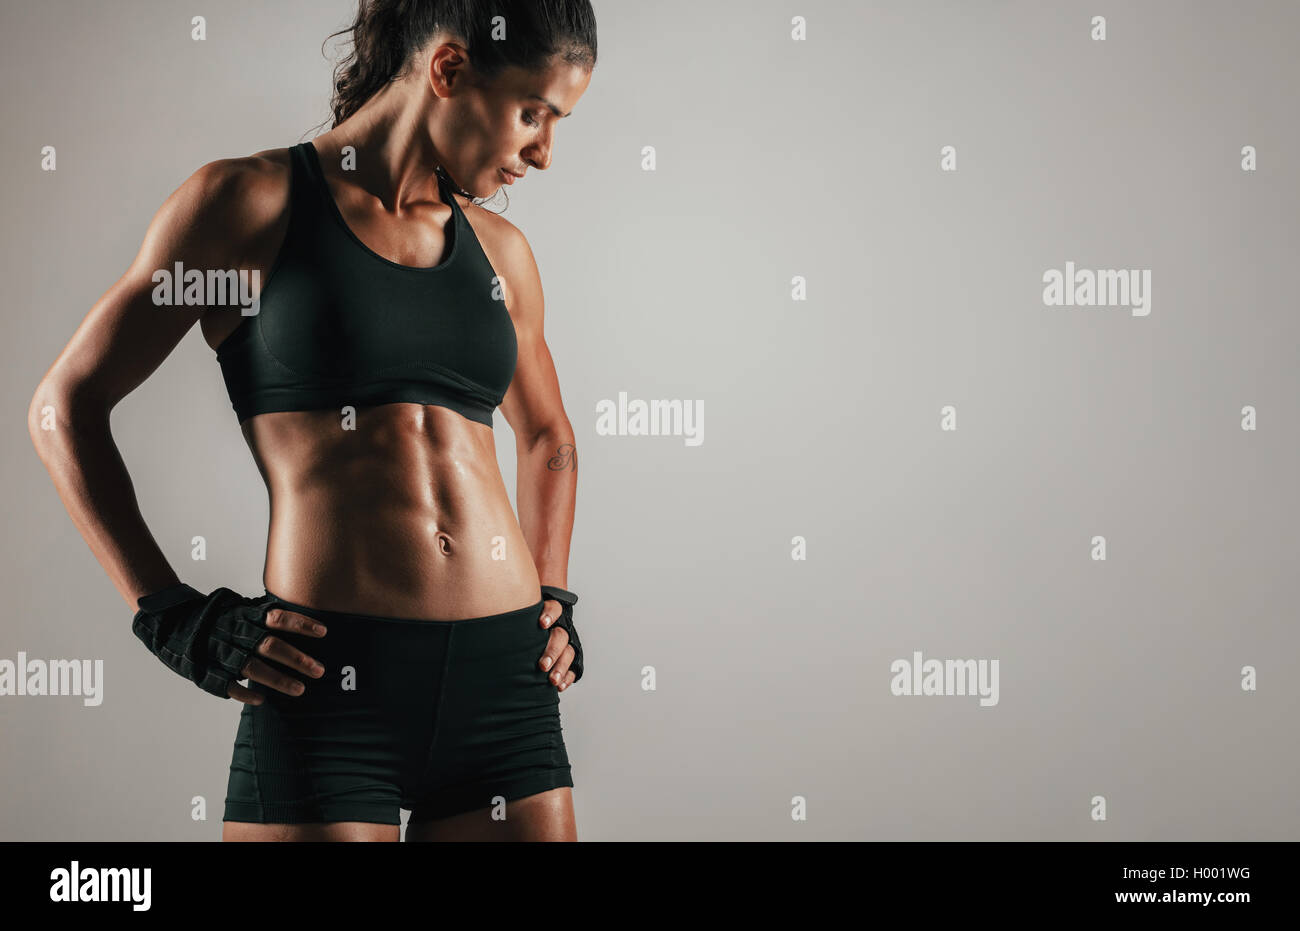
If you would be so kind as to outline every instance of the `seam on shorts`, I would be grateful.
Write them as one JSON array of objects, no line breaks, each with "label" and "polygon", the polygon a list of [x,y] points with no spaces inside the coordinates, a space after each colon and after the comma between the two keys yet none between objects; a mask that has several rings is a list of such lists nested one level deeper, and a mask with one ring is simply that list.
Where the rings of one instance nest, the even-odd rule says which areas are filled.
[{"label": "seam on shorts", "polygon": [[455,624],[449,626],[444,655],[444,662],[440,676],[439,689],[434,705],[434,725],[422,771],[416,781],[414,792],[416,797],[421,796],[424,792],[434,765],[434,756],[437,746],[437,739],[440,733],[443,714],[443,703],[453,647]]},{"label": "seam on shorts", "polygon": [[308,797],[293,803],[278,801],[269,802],[264,799],[261,784],[262,771],[257,757],[256,720],[259,708],[265,713],[279,714],[279,710],[268,706],[269,700],[264,698],[263,705],[254,706],[254,710],[250,715],[250,755],[252,759],[252,769],[255,803],[261,811],[270,808],[279,808],[287,805],[320,809],[324,800],[311,768],[307,765],[297,741],[292,733],[289,723],[281,719],[280,730],[284,737],[283,743],[298,772],[304,777],[308,785],[309,793]]},{"label": "seam on shorts", "polygon": [[253,788],[255,803],[261,808],[263,801],[261,789],[261,771],[258,763],[256,733],[256,707],[251,707],[248,715],[249,723],[249,738]]},{"label": "seam on shorts", "polygon": [[300,771],[304,776],[309,788],[309,797],[311,805],[320,810],[325,801],[318,786],[312,767],[308,766],[306,761],[303,757],[300,744],[289,722],[281,718],[281,728],[286,737],[286,742],[294,760],[297,764]]}]

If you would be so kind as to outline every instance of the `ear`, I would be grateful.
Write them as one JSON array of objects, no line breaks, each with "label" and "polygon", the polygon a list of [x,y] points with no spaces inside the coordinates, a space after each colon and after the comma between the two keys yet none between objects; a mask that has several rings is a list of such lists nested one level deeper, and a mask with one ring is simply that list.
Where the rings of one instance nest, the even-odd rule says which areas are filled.
[{"label": "ear", "polygon": [[442,98],[449,97],[466,79],[465,73],[469,62],[467,50],[452,39],[439,43],[432,39],[423,54],[423,72],[429,86],[437,96]]}]

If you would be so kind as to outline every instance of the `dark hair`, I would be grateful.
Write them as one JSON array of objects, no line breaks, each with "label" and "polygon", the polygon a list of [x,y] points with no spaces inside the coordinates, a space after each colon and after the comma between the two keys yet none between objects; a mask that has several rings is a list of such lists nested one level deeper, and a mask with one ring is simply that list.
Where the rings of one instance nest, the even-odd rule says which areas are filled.
[{"label": "dark hair", "polygon": [[[335,87],[331,104],[334,127],[343,122],[386,85],[408,74],[413,54],[422,49],[436,32],[445,28],[460,40],[469,51],[475,73],[484,81],[490,81],[509,65],[532,69],[543,67],[552,56],[559,55],[561,60],[591,70],[595,66],[597,45],[595,16],[589,0],[361,0],[352,26],[329,36],[351,34],[352,48],[335,70]],[[505,39],[494,38],[494,31],[499,28],[499,18],[504,21]]]}]

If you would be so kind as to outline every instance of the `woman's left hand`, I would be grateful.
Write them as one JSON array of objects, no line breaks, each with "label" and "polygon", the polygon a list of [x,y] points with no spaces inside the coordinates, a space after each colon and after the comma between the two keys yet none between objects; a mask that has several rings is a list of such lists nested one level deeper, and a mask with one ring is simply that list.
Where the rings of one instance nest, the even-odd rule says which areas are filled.
[{"label": "woman's left hand", "polygon": [[539,660],[539,667],[548,672],[550,680],[560,692],[568,688],[575,680],[575,676],[570,670],[570,666],[575,656],[575,651],[569,644],[569,635],[563,628],[554,626],[556,620],[560,617],[563,606],[557,601],[547,598],[543,604],[543,608],[539,621],[542,627],[550,630],[550,636],[547,647]]}]

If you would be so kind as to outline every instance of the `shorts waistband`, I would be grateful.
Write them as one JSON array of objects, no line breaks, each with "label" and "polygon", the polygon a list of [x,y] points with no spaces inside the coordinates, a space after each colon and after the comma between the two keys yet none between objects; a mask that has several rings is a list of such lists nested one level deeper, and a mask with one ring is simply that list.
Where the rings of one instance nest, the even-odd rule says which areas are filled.
[{"label": "shorts waistband", "polygon": [[291,602],[277,596],[267,589],[264,599],[292,611],[309,616],[328,624],[335,623],[374,624],[378,623],[406,625],[453,625],[480,624],[492,622],[513,622],[526,616],[536,620],[540,615],[544,601],[540,596],[534,604],[486,616],[457,619],[424,619],[341,612],[307,606]]}]

